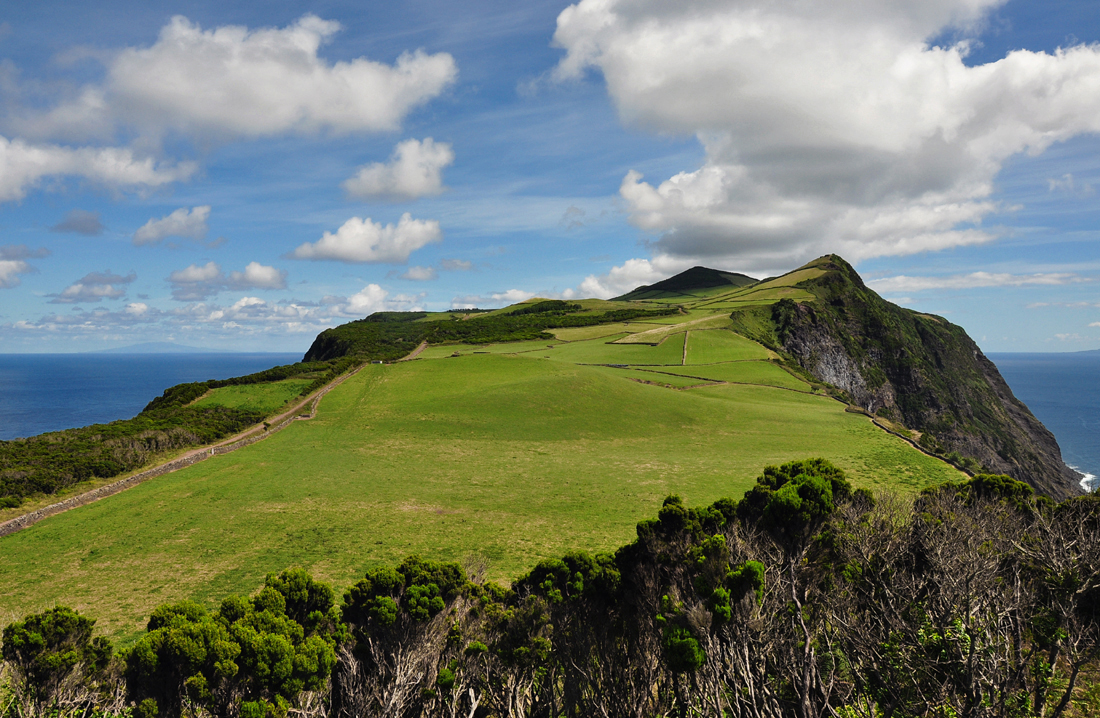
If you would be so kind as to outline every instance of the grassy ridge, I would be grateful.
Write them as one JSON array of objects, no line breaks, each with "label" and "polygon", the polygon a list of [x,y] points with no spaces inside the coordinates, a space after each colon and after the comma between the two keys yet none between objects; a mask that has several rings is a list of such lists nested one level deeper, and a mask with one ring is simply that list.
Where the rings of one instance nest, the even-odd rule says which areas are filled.
[{"label": "grassy ridge", "polygon": [[569,346],[573,362],[556,349],[515,355],[476,355],[367,367],[326,397],[315,420],[298,423],[260,443],[149,482],[106,500],[60,515],[0,540],[0,621],[63,602],[100,617],[101,628],[116,636],[133,638],[153,605],[190,596],[210,604],[227,594],[253,591],[267,572],[297,565],[342,589],[372,566],[397,562],[410,553],[453,561],[475,552],[489,560],[491,577],[507,581],[537,561],[573,549],[608,550],[631,539],[637,520],[652,514],[670,491],[699,504],[746,490],[761,466],[812,455],[825,456],[847,471],[857,485],[915,489],[959,476],[953,469],[912,449],[832,399],[763,386],[718,386],[677,391],[627,380],[602,367],[577,365],[576,358],[605,364],[625,350],[680,364],[683,334],[678,348],[608,345],[603,338]]},{"label": "grassy ridge", "polygon": [[325,331],[318,335],[305,356],[305,361],[327,360],[356,355],[364,359],[392,361],[405,356],[425,341],[435,344],[459,343],[482,344],[554,338],[546,330],[569,327],[583,327],[649,317],[658,317],[677,313],[677,309],[613,308],[616,304],[595,300],[579,303],[549,302],[552,306],[544,312],[546,301],[460,320],[452,315],[429,321],[424,313],[409,313],[410,319],[402,320],[400,312],[386,312],[381,320],[378,313]]},{"label": "grassy ridge", "polygon": [[[258,423],[293,397],[310,393],[353,366],[359,360],[347,357],[328,361],[286,365],[231,379],[186,383],[171,387],[155,398],[135,418],[43,434],[33,437],[0,442],[0,510],[17,508],[27,497],[52,495],[90,480],[111,478],[148,465],[184,449],[217,441]],[[199,399],[213,389],[215,398]],[[284,383],[290,377],[298,377],[291,383]]]},{"label": "grassy ridge", "polygon": [[301,396],[313,383],[311,379],[287,379],[287,380],[257,385],[239,385],[216,388],[192,404],[198,408],[219,406],[257,413],[266,416],[276,412],[289,402]]}]

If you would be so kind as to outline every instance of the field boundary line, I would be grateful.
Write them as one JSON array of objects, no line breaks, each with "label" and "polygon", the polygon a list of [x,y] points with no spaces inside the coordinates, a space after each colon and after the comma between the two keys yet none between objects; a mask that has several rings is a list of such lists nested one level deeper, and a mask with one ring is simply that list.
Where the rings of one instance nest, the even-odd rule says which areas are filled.
[{"label": "field boundary line", "polygon": [[[229,453],[262,440],[285,428],[295,421],[314,419],[321,400],[326,394],[360,371],[364,364],[330,382],[302,400],[290,409],[274,418],[214,444],[191,450],[176,458],[149,468],[127,477],[0,523],[0,537],[11,535],[44,519],[116,494],[156,477],[182,469],[211,457]],[[310,406],[309,413],[300,413],[306,405]]]},{"label": "field boundary line", "polygon": [[682,359],[681,366],[686,366],[686,359],[688,347],[688,343],[690,339],[690,330],[685,332],[684,345],[682,355]]}]

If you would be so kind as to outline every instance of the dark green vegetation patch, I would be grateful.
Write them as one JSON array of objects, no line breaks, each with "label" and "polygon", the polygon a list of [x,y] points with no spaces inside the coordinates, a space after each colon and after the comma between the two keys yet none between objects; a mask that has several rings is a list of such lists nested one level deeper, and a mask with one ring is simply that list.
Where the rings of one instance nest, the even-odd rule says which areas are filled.
[{"label": "dark green vegetation patch", "polygon": [[[563,310],[556,307],[567,303],[551,301],[521,306],[519,310],[508,313],[460,320],[456,317],[435,321],[372,321],[370,317],[324,331],[316,339],[305,356],[305,361],[327,360],[347,356],[357,356],[365,360],[396,360],[410,353],[425,341],[434,344],[460,343],[481,344],[522,341],[536,339],[554,340],[545,330],[568,327],[580,327],[675,314],[677,309],[622,309],[589,313],[574,313],[574,309]],[[545,304],[552,305],[549,309],[538,309]]]},{"label": "dark green vegetation patch", "polygon": [[299,569],[268,575],[258,594],[225,598],[213,612],[191,602],[161,604],[133,646],[114,654],[105,639],[91,639],[92,621],[62,606],[14,623],[4,630],[8,715],[160,716],[391,716],[398,718],[449,716],[723,716],[897,718],[964,716],[988,718],[1083,718],[1100,713],[1100,495],[1053,503],[1006,476],[984,475],[927,489],[914,502],[887,491],[876,496],[853,487],[839,468],[819,458],[768,467],[742,499],[722,498],[704,507],[690,507],[678,496],[667,497],[655,518],[638,523],[636,539],[612,553],[571,552],[541,561],[508,588],[484,579],[481,565],[409,557],[398,564],[375,567],[346,591],[339,606],[334,591]]}]

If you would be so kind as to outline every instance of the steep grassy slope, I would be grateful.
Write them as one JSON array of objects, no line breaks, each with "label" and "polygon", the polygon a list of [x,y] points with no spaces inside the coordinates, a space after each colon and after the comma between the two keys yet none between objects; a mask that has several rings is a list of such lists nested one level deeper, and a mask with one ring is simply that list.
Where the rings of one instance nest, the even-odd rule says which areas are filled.
[{"label": "steep grassy slope", "polygon": [[[142,626],[154,604],[189,597],[211,603],[228,594],[254,590],[267,572],[300,565],[342,590],[370,566],[396,562],[411,552],[452,561],[474,553],[488,559],[491,577],[508,581],[539,560],[573,549],[606,550],[631,540],[636,522],[653,514],[670,491],[698,505],[744,492],[765,465],[808,456],[824,456],[846,470],[857,485],[915,489],[959,476],[950,466],[922,454],[763,358],[765,350],[730,335],[701,336],[693,329],[688,340],[687,360],[718,359],[726,346],[733,361],[684,366],[684,332],[655,346],[607,344],[611,336],[541,348],[534,343],[484,348],[456,344],[462,355],[365,368],[326,397],[315,420],[297,423],[265,441],[154,480],[103,501],[56,516],[0,540],[0,621],[63,602],[97,616],[104,631],[131,638]],[[692,385],[674,372],[716,377],[700,388],[678,390],[637,381],[660,370],[673,386]],[[602,365],[630,363],[642,368],[620,369]],[[658,326],[629,324],[633,331]]]}]

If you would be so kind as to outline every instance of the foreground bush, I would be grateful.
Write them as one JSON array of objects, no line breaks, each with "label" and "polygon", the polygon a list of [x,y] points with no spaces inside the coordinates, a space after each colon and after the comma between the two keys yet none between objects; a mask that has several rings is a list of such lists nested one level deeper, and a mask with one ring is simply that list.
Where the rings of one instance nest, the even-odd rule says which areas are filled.
[{"label": "foreground bush", "polygon": [[[1054,505],[1008,477],[986,475],[929,490],[914,499],[853,490],[839,469],[820,459],[769,467],[744,498],[692,509],[671,495],[654,518],[638,524],[637,540],[609,555],[575,553],[542,562],[508,588],[484,581],[477,568],[410,557],[398,566],[376,568],[347,590],[338,608],[332,591],[298,569],[269,577],[257,596],[227,598],[215,612],[187,602],[157,608],[142,639],[125,655],[128,698],[135,715],[316,716],[730,716],[760,718],[835,716],[846,718],[937,717],[1057,718],[1100,714],[1100,496],[1085,496]],[[5,657],[24,677],[18,689],[44,707],[68,677],[28,669],[34,658],[9,656],[9,631],[46,620],[30,617],[5,631]],[[72,663],[84,677],[98,665],[93,653]],[[90,635],[90,625],[67,617],[73,635]]]}]

